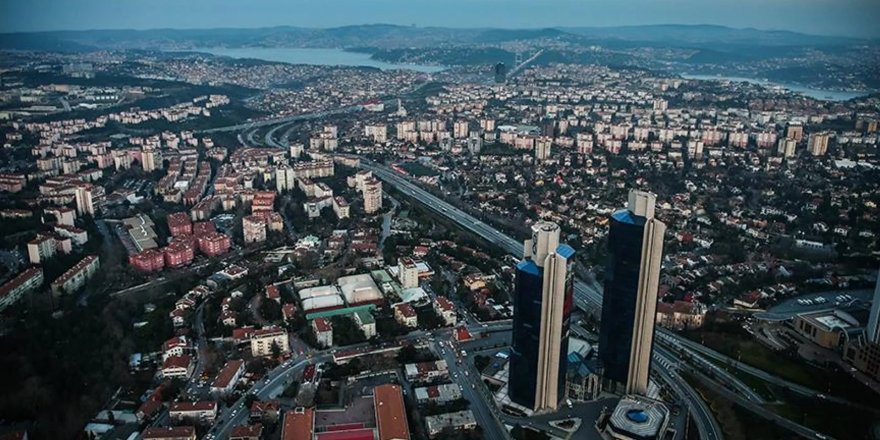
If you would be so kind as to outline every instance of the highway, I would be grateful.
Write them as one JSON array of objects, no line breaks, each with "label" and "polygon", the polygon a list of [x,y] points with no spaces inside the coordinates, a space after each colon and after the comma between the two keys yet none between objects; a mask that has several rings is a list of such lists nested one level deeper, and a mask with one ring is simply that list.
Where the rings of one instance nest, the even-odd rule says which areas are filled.
[{"label": "highway", "polygon": [[[708,360],[698,353],[690,352],[690,360],[693,365],[706,371],[710,371],[716,380],[727,384],[748,400],[761,404],[766,403],[764,399],[747,385],[727,371]],[[666,339],[659,337],[656,340],[655,349],[662,352],[669,357],[676,360],[678,357],[674,351],[667,351],[662,348],[661,344],[667,341]]]},{"label": "highway", "polygon": [[850,406],[878,413],[878,409],[865,406],[840,397],[826,395],[817,390],[788,381],[746,364],[707,348],[695,342],[679,337],[666,329],[658,328],[657,335],[676,348],[683,348],[714,359],[767,382],[806,397],[820,398],[829,402]]},{"label": "highway", "polygon": [[[655,349],[652,355],[655,361],[653,371],[679,396],[683,399],[691,416],[695,418],[698,431],[701,439],[712,440],[721,440],[723,437],[721,429],[711,412],[710,408],[694,389],[690,386],[677,374],[676,369],[677,362],[675,358],[663,350]],[[660,368],[655,365],[659,363],[662,367],[669,364],[670,368]]]},{"label": "highway", "polygon": [[698,371],[693,371],[694,376],[704,385],[725,398],[734,402],[739,406],[766,420],[805,438],[831,439],[831,437],[794,422],[775,413],[752,401],[746,399],[742,396],[716,383]]},{"label": "highway", "polygon": [[[351,112],[360,111],[363,107],[359,105],[354,105],[337,109],[318,112],[300,114],[289,116],[260,120],[240,124],[195,131],[199,134],[210,134],[210,133],[231,131],[235,132],[242,131],[246,131],[261,127],[295,122]],[[395,100],[385,100],[386,105]]]}]

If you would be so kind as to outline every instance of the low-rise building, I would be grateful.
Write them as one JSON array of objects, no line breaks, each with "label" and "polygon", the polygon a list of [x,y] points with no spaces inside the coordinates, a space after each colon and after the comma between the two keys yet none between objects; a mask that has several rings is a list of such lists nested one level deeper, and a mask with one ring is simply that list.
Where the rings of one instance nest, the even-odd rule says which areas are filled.
[{"label": "low-rise building", "polygon": [[375,319],[371,313],[367,310],[357,310],[353,315],[354,320],[357,324],[364,335],[368,339],[373,337],[377,335],[376,327],[376,323]]},{"label": "low-rise building", "polygon": [[699,303],[683,301],[676,301],[670,305],[670,303],[658,302],[656,312],[656,316],[657,324],[665,328],[677,330],[690,329],[696,329],[702,327],[707,311],[706,306]]},{"label": "low-rise building", "polygon": [[43,272],[40,267],[33,267],[24,271],[0,287],[0,311],[4,310],[8,307],[20,300],[23,295],[29,291],[34,290],[42,286],[44,279]]},{"label": "low-rise building", "polygon": [[273,347],[277,347],[280,353],[286,353],[290,351],[289,344],[289,338],[287,332],[281,328],[276,326],[272,326],[255,331],[250,340],[252,355],[256,357],[270,356],[273,355]]},{"label": "low-rise building", "polygon": [[402,325],[413,328],[417,327],[418,321],[417,313],[412,305],[408,303],[399,303],[394,305],[394,317]]},{"label": "low-rise building", "polygon": [[616,440],[649,440],[663,438],[667,429],[669,410],[662,402],[640,396],[630,395],[621,399],[608,419],[604,428],[603,433]]},{"label": "low-rise building", "polygon": [[211,424],[216,419],[217,413],[217,402],[213,401],[206,401],[188,402],[180,401],[171,403],[169,407],[169,415],[171,419],[177,423],[186,421],[187,422],[199,424]]},{"label": "low-rise building", "polygon": [[258,423],[253,425],[240,425],[233,428],[229,436],[229,440],[262,440],[263,432],[263,425]]},{"label": "low-rise building", "polygon": [[196,429],[192,426],[177,426],[173,427],[149,427],[145,429],[141,435],[142,440],[196,440]]},{"label": "low-rise building", "polygon": [[466,410],[425,417],[426,428],[430,437],[433,438],[440,434],[444,430],[462,431],[474,429],[477,426],[475,418],[471,410]]},{"label": "low-rise building", "polygon": [[51,286],[54,294],[71,293],[85,285],[86,281],[92,277],[97,271],[100,265],[98,256],[91,255],[86,257],[71,268],[54,281]]},{"label": "low-rise building", "polygon": [[434,311],[439,315],[446,325],[453,326],[457,324],[457,315],[453,303],[447,298],[445,296],[437,295],[436,299],[433,304]]},{"label": "low-rise building", "polygon": [[436,360],[438,361],[421,362],[419,363],[405,364],[404,369],[407,380],[412,381],[428,381],[449,376],[448,375],[448,367],[445,360]]},{"label": "low-rise building", "polygon": [[867,375],[876,381],[880,381],[880,343],[871,342],[865,337],[848,339],[844,347],[843,358],[852,365],[859,371]]},{"label": "low-rise building", "polygon": [[245,364],[243,360],[229,360],[217,375],[211,386],[210,391],[212,394],[218,397],[224,397],[230,394],[234,389],[245,370]]},{"label": "low-rise building", "polygon": [[333,345],[333,331],[332,326],[329,321],[319,316],[312,321],[312,325],[316,338],[317,344],[322,347],[329,347]]},{"label": "low-rise building", "polygon": [[192,357],[188,355],[182,355],[178,356],[169,356],[163,361],[162,370],[162,374],[163,378],[178,378],[187,379],[192,375],[194,364]]},{"label": "low-rise building", "polygon": [[414,392],[417,402],[421,404],[432,402],[439,404],[445,404],[462,398],[461,389],[460,385],[454,383],[450,384],[435,385],[424,387],[415,388]]}]

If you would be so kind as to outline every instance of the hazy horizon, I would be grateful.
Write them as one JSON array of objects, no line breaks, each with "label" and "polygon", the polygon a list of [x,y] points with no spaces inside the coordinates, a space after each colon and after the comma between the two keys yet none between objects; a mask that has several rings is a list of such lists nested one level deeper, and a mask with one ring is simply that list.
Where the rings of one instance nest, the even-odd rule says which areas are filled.
[{"label": "hazy horizon", "polygon": [[7,0],[0,6],[2,33],[25,32],[106,30],[214,29],[218,28],[245,29],[285,26],[308,28],[325,28],[378,24],[425,27],[526,29],[531,28],[604,27],[663,25],[716,25],[739,29],[755,29],[769,31],[787,31],[816,35],[880,38],[880,27],[875,25],[880,15],[880,2],[872,0],[720,0],[708,4],[699,0],[621,0],[612,2],[581,0],[452,0],[444,1],[414,0],[328,0],[320,3],[299,1],[259,0],[247,3],[229,0],[190,0],[182,4],[168,0],[134,0],[121,2],[106,0]]}]

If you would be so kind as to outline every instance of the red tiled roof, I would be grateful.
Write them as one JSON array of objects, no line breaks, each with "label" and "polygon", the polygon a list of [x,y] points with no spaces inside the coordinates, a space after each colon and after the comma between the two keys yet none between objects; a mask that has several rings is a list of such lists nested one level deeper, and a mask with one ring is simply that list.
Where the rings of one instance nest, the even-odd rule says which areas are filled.
[{"label": "red tiled roof", "polygon": [[8,282],[0,287],[0,297],[4,297],[10,293],[13,289],[17,288],[28,281],[34,277],[39,273],[42,273],[42,269],[39,267],[33,267],[24,271]]},{"label": "red tiled roof", "polygon": [[229,360],[218,374],[212,384],[212,388],[227,388],[235,375],[244,367],[244,360]]},{"label": "red tiled roof", "polygon": [[179,426],[177,427],[152,427],[148,428],[143,432],[142,437],[145,440],[154,439],[177,438],[183,438],[190,437],[195,438],[195,428],[190,426]]}]

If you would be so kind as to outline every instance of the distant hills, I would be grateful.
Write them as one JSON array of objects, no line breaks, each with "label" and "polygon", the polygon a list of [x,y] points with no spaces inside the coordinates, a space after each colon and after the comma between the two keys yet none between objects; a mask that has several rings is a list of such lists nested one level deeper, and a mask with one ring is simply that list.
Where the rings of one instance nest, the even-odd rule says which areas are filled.
[{"label": "distant hills", "polygon": [[769,31],[753,29],[740,29],[710,25],[666,25],[525,29],[514,29],[417,27],[377,24],[320,29],[295,27],[191,29],[115,30],[69,31],[0,34],[0,49],[71,51],[102,49],[181,49],[200,47],[319,47],[336,48],[369,47],[380,49],[393,49],[472,45],[495,45],[515,41],[548,40],[579,45],[600,45],[612,47],[632,47],[643,46],[678,47],[716,51],[734,47],[794,47],[817,46],[826,47],[876,44],[877,40],[809,35],[785,31]]}]

